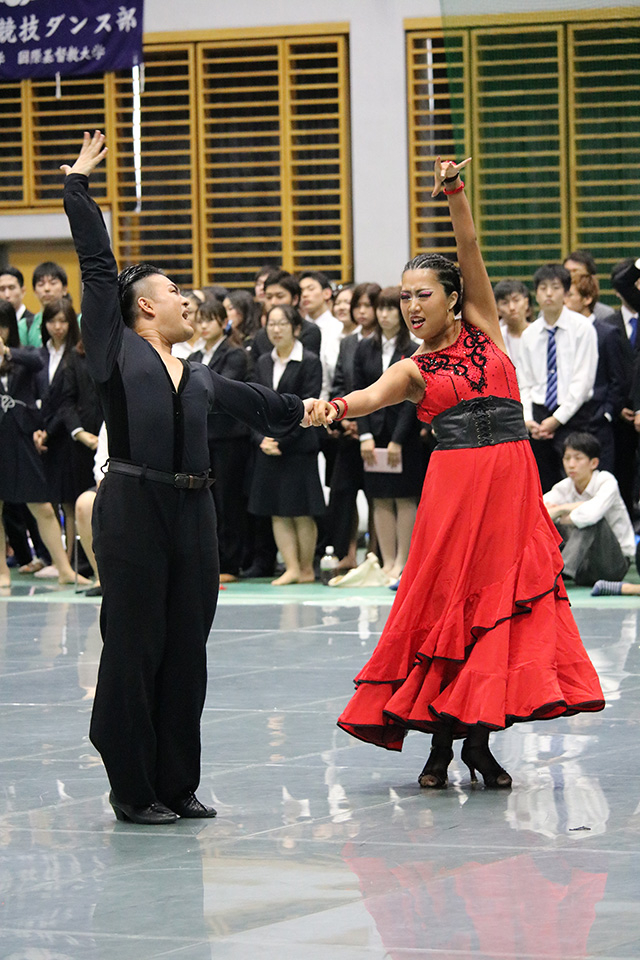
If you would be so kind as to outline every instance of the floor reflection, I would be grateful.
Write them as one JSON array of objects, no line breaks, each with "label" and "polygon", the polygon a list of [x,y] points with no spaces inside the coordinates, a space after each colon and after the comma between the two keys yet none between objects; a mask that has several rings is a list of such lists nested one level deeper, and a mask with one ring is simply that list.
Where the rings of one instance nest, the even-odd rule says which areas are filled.
[{"label": "floor reflection", "polygon": [[607,709],[601,714],[515,727],[495,738],[495,753],[514,776],[514,790],[501,794],[470,786],[467,768],[453,761],[449,790],[429,794],[415,783],[428,749],[428,738],[411,734],[400,756],[351,740],[334,723],[351,690],[351,679],[375,645],[387,613],[383,605],[295,604],[221,608],[210,644],[210,683],[203,729],[203,798],[219,809],[217,821],[147,830],[113,822],[102,765],[86,738],[100,647],[98,606],[62,599],[46,604],[41,595],[32,602],[20,598],[0,601],[0,936],[2,960],[157,960],[173,956],[186,960],[328,960],[538,960],[542,958],[626,958],[640,955],[640,867],[636,853],[640,828],[640,778],[637,774],[637,738],[640,725],[640,622],[635,608],[577,609],[578,621],[607,693]]}]

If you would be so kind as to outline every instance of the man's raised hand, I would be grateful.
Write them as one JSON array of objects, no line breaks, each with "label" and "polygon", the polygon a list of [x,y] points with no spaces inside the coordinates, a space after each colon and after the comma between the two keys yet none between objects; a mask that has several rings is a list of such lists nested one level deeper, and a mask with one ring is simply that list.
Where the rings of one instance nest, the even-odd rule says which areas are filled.
[{"label": "man's raised hand", "polygon": [[105,145],[105,135],[98,130],[94,131],[93,138],[88,131],[84,132],[82,148],[76,160],[72,165],[66,164],[62,164],[60,168],[66,176],[72,173],[82,174],[88,176],[103,159],[108,151]]}]

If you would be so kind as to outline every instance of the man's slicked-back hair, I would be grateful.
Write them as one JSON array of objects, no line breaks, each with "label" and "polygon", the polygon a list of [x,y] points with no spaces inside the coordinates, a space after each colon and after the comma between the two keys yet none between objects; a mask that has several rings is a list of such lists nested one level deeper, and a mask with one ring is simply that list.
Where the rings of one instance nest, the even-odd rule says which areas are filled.
[{"label": "man's slicked-back hair", "polygon": [[149,263],[142,263],[132,265],[123,269],[118,276],[118,293],[121,312],[125,326],[133,328],[138,315],[137,306],[138,291],[137,286],[139,282],[153,275],[165,276],[164,271]]}]

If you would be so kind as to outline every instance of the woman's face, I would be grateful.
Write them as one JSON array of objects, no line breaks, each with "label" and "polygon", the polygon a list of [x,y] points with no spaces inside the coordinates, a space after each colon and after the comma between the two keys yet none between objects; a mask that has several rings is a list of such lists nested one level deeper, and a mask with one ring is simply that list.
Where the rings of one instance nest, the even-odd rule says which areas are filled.
[{"label": "woman's face", "polygon": [[203,317],[200,313],[199,318],[199,330],[207,348],[216,343],[224,333],[224,329],[222,323],[216,317]]},{"label": "woman's face", "polygon": [[199,333],[199,324],[198,309],[200,305],[200,301],[194,296],[190,296],[187,298],[188,304],[186,311],[190,322],[194,328],[194,335]]},{"label": "woman's face", "polygon": [[436,340],[446,332],[453,322],[452,311],[457,300],[455,292],[448,296],[435,271],[430,269],[407,270],[403,275],[400,299],[402,316],[413,336],[424,341]]},{"label": "woman's face", "polygon": [[365,332],[370,330],[374,326],[376,317],[374,308],[368,295],[364,294],[359,299],[354,309],[353,313],[355,321],[362,327]]},{"label": "woman's face", "polygon": [[266,327],[268,338],[278,351],[282,350],[286,351],[291,349],[295,341],[295,336],[292,325],[281,309],[275,307],[270,312],[267,319]]},{"label": "woman's face", "polygon": [[333,315],[345,325],[352,323],[350,312],[350,306],[352,298],[352,289],[340,290],[336,297],[333,306]]},{"label": "woman's face", "polygon": [[233,329],[237,328],[242,321],[242,315],[236,308],[231,301],[229,297],[226,297],[223,302],[227,314],[227,318]]},{"label": "woman's face", "polygon": [[9,329],[7,326],[0,324],[0,339],[6,344],[9,337]]},{"label": "woman's face", "polygon": [[66,341],[68,333],[69,323],[62,311],[60,311],[46,323],[46,329],[55,349],[59,349]]},{"label": "woman's face", "polygon": [[376,309],[376,313],[379,325],[385,337],[389,339],[397,335],[400,326],[400,313],[397,307],[390,306],[381,306]]}]

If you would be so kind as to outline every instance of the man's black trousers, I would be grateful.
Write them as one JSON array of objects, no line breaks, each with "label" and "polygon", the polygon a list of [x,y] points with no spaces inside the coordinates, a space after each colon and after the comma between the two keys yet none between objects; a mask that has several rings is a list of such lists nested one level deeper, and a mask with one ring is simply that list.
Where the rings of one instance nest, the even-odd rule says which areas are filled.
[{"label": "man's black trousers", "polygon": [[103,591],[101,627],[103,644],[90,730],[91,740],[101,755],[116,798],[126,804],[143,807],[156,800],[168,802],[196,790],[200,777],[200,721],[206,695],[206,643],[216,608],[219,575],[215,511],[210,489],[179,490],[165,484],[109,473],[100,486],[93,510],[94,547]]}]

